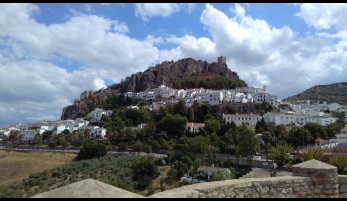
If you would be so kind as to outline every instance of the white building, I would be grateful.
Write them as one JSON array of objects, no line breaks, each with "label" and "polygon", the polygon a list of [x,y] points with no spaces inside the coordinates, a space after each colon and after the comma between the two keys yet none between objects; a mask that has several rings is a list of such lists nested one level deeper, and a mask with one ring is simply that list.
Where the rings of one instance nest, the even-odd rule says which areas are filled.
[{"label": "white building", "polygon": [[199,133],[199,131],[201,128],[202,130],[205,125],[204,123],[199,123],[187,122],[186,127],[186,131],[188,131],[194,133]]},{"label": "white building", "polygon": [[86,130],[89,130],[89,136],[92,137],[96,137],[101,136],[99,137],[104,138],[106,134],[106,130],[105,128],[101,128],[97,126],[83,126],[79,128],[79,132],[82,136]]},{"label": "white building", "polygon": [[135,127],[131,127],[131,131],[133,132],[144,128],[147,124],[142,123],[140,124],[139,124]]},{"label": "white building", "polygon": [[199,101],[203,103],[209,103],[211,106],[221,104],[223,99],[223,95],[221,91],[216,91],[206,90],[200,94],[200,99]]},{"label": "white building", "polygon": [[261,120],[261,116],[258,114],[224,114],[223,112],[222,116],[223,122],[228,123],[234,122],[236,125],[240,125],[243,123],[247,124],[248,125],[256,125],[257,122]]},{"label": "white building", "polygon": [[315,116],[311,116],[306,119],[306,122],[310,122],[319,124],[325,126],[331,123],[333,123],[337,121],[338,119],[339,118],[331,117]]},{"label": "white building", "polygon": [[99,121],[101,120],[103,114],[104,115],[111,116],[113,112],[111,111],[113,110],[105,110],[98,108],[95,109],[86,116],[89,117]]},{"label": "white building", "polygon": [[340,148],[347,148],[347,133],[344,132],[340,134],[337,134],[335,138],[331,139],[329,139],[329,143],[337,143]]}]

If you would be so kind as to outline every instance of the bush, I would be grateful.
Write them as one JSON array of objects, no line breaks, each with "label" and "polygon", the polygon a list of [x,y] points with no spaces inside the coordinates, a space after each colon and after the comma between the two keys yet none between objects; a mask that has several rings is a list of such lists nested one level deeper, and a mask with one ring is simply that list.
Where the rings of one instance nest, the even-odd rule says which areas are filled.
[{"label": "bush", "polygon": [[127,147],[127,143],[119,143],[118,145],[119,149],[117,150],[122,151],[123,151],[127,150],[128,146]]},{"label": "bush", "polygon": [[301,157],[296,157],[294,163],[296,164],[304,162],[304,159]]},{"label": "bush", "polygon": [[184,146],[184,144],[175,144],[173,147],[174,150],[182,150]]},{"label": "bush", "polygon": [[346,167],[347,169],[347,156],[343,154],[337,154],[339,155],[335,155],[331,157],[330,156],[329,163],[329,164],[334,166],[337,167],[338,171],[340,174],[344,174],[345,172]]},{"label": "bush", "polygon": [[91,159],[95,158],[99,158],[105,156],[107,153],[106,146],[103,144],[93,140],[93,141],[88,142],[81,148],[79,153],[78,154],[78,159],[83,160]]},{"label": "bush", "polygon": [[155,193],[155,189],[153,185],[152,184],[148,187],[148,191],[147,196],[151,195]]},{"label": "bush", "polygon": [[49,142],[48,146],[51,148],[53,148],[57,146],[57,143],[54,141],[50,141],[52,142]]},{"label": "bush", "polygon": [[152,184],[153,183],[151,177],[149,177],[147,175],[143,176],[143,177],[139,179],[137,187],[138,187],[138,190],[142,190],[146,188]]}]

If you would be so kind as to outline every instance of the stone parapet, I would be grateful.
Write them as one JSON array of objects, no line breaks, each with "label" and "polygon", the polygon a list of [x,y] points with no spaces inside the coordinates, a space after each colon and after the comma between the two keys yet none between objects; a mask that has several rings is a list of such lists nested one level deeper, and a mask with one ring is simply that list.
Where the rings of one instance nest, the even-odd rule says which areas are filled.
[{"label": "stone parapet", "polygon": [[298,176],[309,177],[312,179],[312,183],[314,190],[314,198],[339,198],[339,187],[338,180],[339,180],[336,167],[330,165],[313,159],[293,166],[292,168],[293,172],[293,176]]},{"label": "stone parapet", "polygon": [[338,176],[339,190],[339,198],[347,198],[347,175],[340,175]]},{"label": "stone parapet", "polygon": [[196,184],[183,187],[162,192],[149,196],[151,198],[304,198],[313,196],[313,190],[311,178],[288,176],[281,176],[283,177],[261,178],[252,178],[233,180],[220,181]]}]

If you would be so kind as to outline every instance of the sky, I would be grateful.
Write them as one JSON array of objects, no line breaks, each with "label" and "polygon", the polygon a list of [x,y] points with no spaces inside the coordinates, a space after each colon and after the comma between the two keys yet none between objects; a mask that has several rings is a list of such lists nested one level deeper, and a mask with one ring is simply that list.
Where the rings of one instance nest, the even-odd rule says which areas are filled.
[{"label": "sky", "polygon": [[347,4],[341,3],[322,4],[254,3],[245,4],[223,3],[149,3],[104,3],[50,3],[28,4],[3,3],[0,7],[0,127],[21,123],[29,123],[46,120],[60,120],[63,107],[70,105],[84,90],[97,90],[115,83],[132,74],[143,71],[161,62],[189,58],[211,62],[216,62],[218,56],[226,56],[228,68],[235,72],[251,87],[262,87],[266,85],[269,93],[283,99],[302,92],[314,86],[347,81]]}]

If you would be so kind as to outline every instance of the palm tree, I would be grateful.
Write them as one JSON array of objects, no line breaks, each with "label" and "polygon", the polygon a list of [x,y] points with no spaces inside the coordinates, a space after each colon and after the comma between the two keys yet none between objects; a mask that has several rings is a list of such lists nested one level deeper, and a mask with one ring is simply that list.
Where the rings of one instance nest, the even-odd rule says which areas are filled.
[{"label": "palm tree", "polygon": [[266,159],[268,162],[268,151],[269,145],[273,140],[272,132],[271,134],[269,131],[266,131],[262,133],[262,137],[261,137],[264,142],[265,147]]}]

